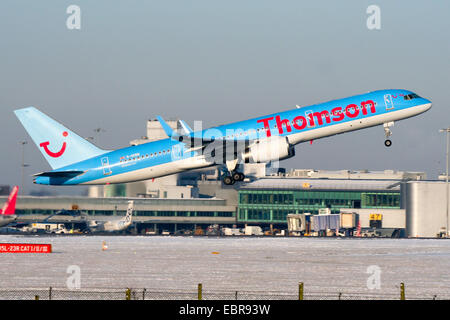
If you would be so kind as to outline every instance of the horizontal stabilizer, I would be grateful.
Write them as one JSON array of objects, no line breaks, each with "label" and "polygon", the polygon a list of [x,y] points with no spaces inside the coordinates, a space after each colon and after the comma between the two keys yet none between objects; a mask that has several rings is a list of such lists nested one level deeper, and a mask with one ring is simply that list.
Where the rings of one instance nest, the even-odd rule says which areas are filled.
[{"label": "horizontal stabilizer", "polygon": [[71,178],[82,174],[86,171],[78,171],[73,170],[69,171],[58,171],[42,172],[34,175],[34,176],[38,177],[42,177],[61,178]]}]

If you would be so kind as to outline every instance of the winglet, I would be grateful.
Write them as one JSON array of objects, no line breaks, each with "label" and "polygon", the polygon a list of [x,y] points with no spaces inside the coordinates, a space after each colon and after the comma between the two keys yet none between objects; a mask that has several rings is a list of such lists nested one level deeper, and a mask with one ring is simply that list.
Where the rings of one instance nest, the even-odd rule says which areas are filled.
[{"label": "winglet", "polygon": [[157,116],[157,119],[160,123],[163,129],[167,135],[167,136],[171,138],[175,136],[176,134],[176,132],[165,122],[161,116]]},{"label": "winglet", "polygon": [[181,120],[179,120],[179,122],[181,125],[184,131],[184,132],[186,135],[190,135],[193,131],[185,121]]}]

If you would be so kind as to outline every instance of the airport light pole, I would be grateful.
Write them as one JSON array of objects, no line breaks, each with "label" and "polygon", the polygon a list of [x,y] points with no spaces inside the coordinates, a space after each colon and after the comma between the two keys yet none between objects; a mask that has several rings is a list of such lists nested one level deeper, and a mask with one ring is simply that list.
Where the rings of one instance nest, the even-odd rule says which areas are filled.
[{"label": "airport light pole", "polygon": [[446,212],[447,226],[446,224],[447,237],[450,235],[449,230],[449,224],[448,226],[449,220],[449,155],[450,137],[449,132],[450,134],[450,127],[445,129],[441,129],[440,132],[446,132],[446,183]]},{"label": "airport light pole", "polygon": [[30,166],[24,162],[25,156],[25,146],[27,143],[27,141],[25,140],[23,141],[20,142],[20,143],[22,146],[22,165],[21,163],[22,171],[22,183],[21,187],[22,191],[22,194],[25,195],[24,179],[24,175],[25,167],[26,167]]}]

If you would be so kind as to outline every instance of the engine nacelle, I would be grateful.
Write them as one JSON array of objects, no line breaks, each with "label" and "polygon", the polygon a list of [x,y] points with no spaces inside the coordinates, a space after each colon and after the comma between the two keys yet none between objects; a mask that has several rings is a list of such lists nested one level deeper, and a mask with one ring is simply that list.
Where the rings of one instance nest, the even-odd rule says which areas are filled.
[{"label": "engine nacelle", "polygon": [[244,154],[244,158],[245,162],[262,163],[273,161],[286,159],[295,156],[295,149],[293,145],[290,145],[286,137],[273,136],[257,143],[252,146],[246,150]]}]

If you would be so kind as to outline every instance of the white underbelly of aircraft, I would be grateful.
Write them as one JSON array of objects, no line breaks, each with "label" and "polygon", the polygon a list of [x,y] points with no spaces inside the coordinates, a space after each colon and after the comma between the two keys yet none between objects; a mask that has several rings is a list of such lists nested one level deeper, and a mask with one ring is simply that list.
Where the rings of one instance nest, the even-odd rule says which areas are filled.
[{"label": "white underbelly of aircraft", "polygon": [[189,170],[211,166],[214,163],[207,162],[203,156],[197,156],[173,161],[158,165],[135,170],[130,171],[123,173],[102,178],[83,183],[86,185],[92,185],[112,183],[125,183],[138,181],[151,179],[169,175],[178,173]]}]

